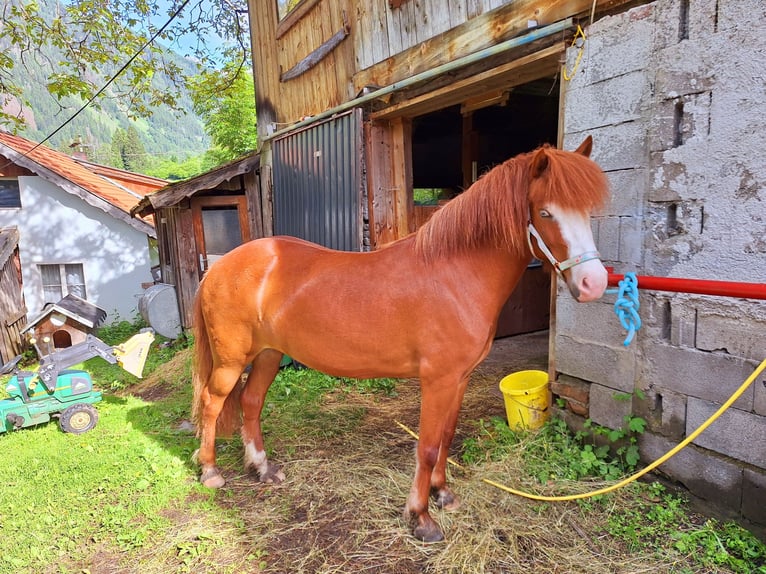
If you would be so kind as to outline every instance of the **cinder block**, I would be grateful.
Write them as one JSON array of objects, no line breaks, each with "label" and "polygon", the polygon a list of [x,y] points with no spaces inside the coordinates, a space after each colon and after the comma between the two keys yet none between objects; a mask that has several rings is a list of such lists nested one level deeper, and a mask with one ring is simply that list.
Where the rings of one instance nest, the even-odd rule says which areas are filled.
[{"label": "cinder block", "polygon": [[662,151],[651,150],[650,159],[650,173],[649,178],[650,184],[647,199],[652,202],[671,202],[680,201],[682,197],[687,195],[688,186],[686,163],[667,161],[666,156]]},{"label": "cinder block", "polygon": [[658,390],[656,393],[656,404],[661,413],[661,434],[673,440],[682,440],[684,436],[686,428],[686,396],[666,390]]},{"label": "cinder block", "polygon": [[727,309],[720,305],[710,308],[699,308],[697,315],[697,336],[696,345],[699,349],[709,351],[723,350],[727,353],[757,361],[763,360],[766,356],[766,320],[757,320],[753,315],[755,305],[751,302],[745,302],[737,305],[732,305]]},{"label": "cinder block", "polygon": [[[724,31],[736,38],[736,33],[746,33],[746,29],[751,29],[753,34],[761,35],[763,23],[766,19],[766,4],[760,0],[740,0],[734,1],[721,2],[716,12],[710,12],[718,17],[718,28],[719,32]],[[704,0],[708,3],[713,0]]]},{"label": "cinder block", "polygon": [[697,316],[697,309],[691,305],[689,301],[676,298],[670,298],[670,344],[677,347],[696,347],[698,331]]},{"label": "cinder block", "polygon": [[619,392],[632,392],[634,387],[635,373],[635,353],[631,350],[626,350],[620,347],[608,347],[591,343],[584,343],[571,338],[556,335],[556,368],[558,372],[579,378],[588,381],[597,382]]},{"label": "cinder block", "polygon": [[623,428],[625,424],[625,417],[630,415],[632,411],[632,400],[620,399],[615,398],[620,392],[608,387],[594,383],[591,386],[590,393],[589,416],[596,423],[600,425],[615,429]]},{"label": "cinder block", "polygon": [[[596,83],[648,67],[653,46],[654,3],[619,14],[602,18],[586,29],[588,39],[579,69],[570,83],[575,88],[588,83]],[[567,70],[573,70],[577,49],[570,49],[567,53]]]},{"label": "cinder block", "polygon": [[[690,445],[685,448],[660,466],[658,470],[683,484],[694,494],[704,499],[713,501],[723,506],[739,508],[742,494],[742,469],[734,463],[714,454]],[[650,433],[644,433],[639,438],[639,448],[642,460],[648,463],[658,459],[677,445],[675,441]]]},{"label": "cinder block", "polygon": [[620,241],[620,217],[599,217],[594,219],[598,225],[598,239],[597,246],[604,261],[620,261],[619,253]]},{"label": "cinder block", "polygon": [[759,524],[766,524],[766,473],[760,472],[747,468],[743,471],[743,492],[741,508],[742,516],[749,520]]},{"label": "cinder block", "polygon": [[642,217],[623,216],[619,218],[620,222],[619,255],[619,260],[624,264],[637,266],[641,264],[644,252],[643,245],[644,238],[643,221]]},{"label": "cinder block", "polygon": [[[644,359],[642,377],[643,383],[692,397],[721,404],[727,400],[752,370],[751,364],[739,358],[719,353],[705,353],[693,349],[674,347],[660,343],[654,344],[646,343],[644,347]],[[740,397],[735,404],[737,408],[747,411],[753,410],[753,392],[751,388]]]},{"label": "cinder block", "polygon": [[686,97],[703,92],[709,92],[713,85],[716,66],[711,60],[711,54],[710,37],[694,40],[686,40],[667,47],[655,54],[656,63],[655,92],[660,99],[671,100],[681,97]]},{"label": "cinder block", "polygon": [[579,132],[598,127],[623,123],[641,118],[645,100],[650,96],[649,79],[645,71],[636,71],[596,83],[590,83],[579,88],[570,88],[565,93],[565,103],[567,112],[564,118],[566,132]]},{"label": "cinder block", "polygon": [[[766,441],[766,417],[760,416],[733,408],[726,411],[699,436],[694,440],[695,444],[740,460],[766,470],[766,449],[762,448]],[[720,405],[690,397],[687,403],[687,436],[699,427],[718,409]]]},{"label": "cinder block", "polygon": [[607,174],[610,186],[610,202],[599,215],[606,216],[640,216],[642,212],[643,195],[648,187],[647,170],[643,168],[611,171]]},{"label": "cinder block", "polygon": [[584,136],[589,134],[593,136],[594,144],[592,159],[597,162],[602,169],[607,172],[645,167],[647,155],[646,140],[647,124],[645,120],[636,120],[614,125],[593,128],[583,132],[575,132],[567,133],[564,138],[564,149],[574,149],[581,143]]},{"label": "cinder block", "polygon": [[600,300],[587,303],[580,303],[575,300],[566,292],[557,295],[556,324],[556,333],[576,340],[592,342],[608,346],[613,345],[618,345],[624,337],[623,331],[613,307],[615,295],[606,295]]}]

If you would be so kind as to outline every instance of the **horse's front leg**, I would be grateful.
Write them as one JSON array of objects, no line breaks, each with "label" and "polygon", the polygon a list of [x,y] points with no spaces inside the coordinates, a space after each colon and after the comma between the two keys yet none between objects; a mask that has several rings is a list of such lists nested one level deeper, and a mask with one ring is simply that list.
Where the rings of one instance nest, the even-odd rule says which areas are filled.
[{"label": "horse's front leg", "polygon": [[200,481],[209,488],[220,488],[226,483],[215,463],[216,459],[215,443],[217,422],[227,397],[234,389],[239,379],[239,372],[235,369],[229,369],[221,367],[214,367],[209,380],[202,392],[202,401],[200,435],[200,447],[194,456],[201,467]]},{"label": "horse's front leg", "polygon": [[457,384],[442,380],[421,380],[421,405],[419,435],[415,475],[405,509],[405,517],[411,520],[413,525],[413,536],[426,542],[435,542],[445,539],[441,529],[428,512],[429,496],[431,491],[432,475],[435,467],[440,458],[440,449],[445,430],[445,423],[451,418],[444,413],[449,413],[456,402],[455,397]]},{"label": "horse's front leg", "polygon": [[443,414],[444,423],[438,457],[431,475],[431,494],[437,507],[447,510],[456,510],[460,505],[459,499],[447,485],[446,474],[446,467],[449,456],[449,450],[454,437],[458,418],[464,395],[469,380],[465,377],[455,389],[452,406]]},{"label": "horse's front leg", "polygon": [[281,483],[285,477],[279,466],[269,462],[266,455],[261,426],[261,415],[266,394],[279,369],[282,353],[267,348],[259,354],[254,361],[241,397],[241,401],[243,416],[242,436],[244,447],[244,465],[246,470],[252,469],[258,473],[260,481],[266,483]]}]

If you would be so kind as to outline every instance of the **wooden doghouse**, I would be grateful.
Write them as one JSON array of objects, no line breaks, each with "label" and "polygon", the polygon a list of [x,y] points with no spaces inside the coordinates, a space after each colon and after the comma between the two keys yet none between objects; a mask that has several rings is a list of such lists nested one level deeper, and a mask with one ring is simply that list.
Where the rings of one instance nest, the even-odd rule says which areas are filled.
[{"label": "wooden doghouse", "polygon": [[106,311],[91,303],[73,294],[69,294],[55,304],[48,303],[39,315],[32,319],[22,332],[34,340],[34,345],[40,357],[85,341],[87,335],[93,332],[95,328],[103,323],[107,315]]}]

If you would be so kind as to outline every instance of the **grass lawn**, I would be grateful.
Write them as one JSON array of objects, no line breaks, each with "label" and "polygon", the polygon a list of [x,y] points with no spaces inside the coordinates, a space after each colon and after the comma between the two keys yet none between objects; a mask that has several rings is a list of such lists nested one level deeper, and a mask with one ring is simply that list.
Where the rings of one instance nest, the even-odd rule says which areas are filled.
[{"label": "grass lawn", "polygon": [[[487,486],[480,479],[484,477],[541,492],[591,490],[630,470],[630,461],[614,459],[587,436],[573,436],[560,421],[552,421],[538,433],[513,433],[500,418],[462,416],[454,455],[463,466],[452,470],[452,483],[464,506],[452,513],[433,511],[448,536],[446,542],[429,546],[413,540],[401,515],[414,469],[413,440],[394,423],[395,419],[417,428],[417,388],[410,382],[340,380],[308,370],[284,369],[268,395],[264,424],[270,456],[283,465],[288,479],[280,486],[266,487],[241,471],[241,444],[237,438],[219,441],[219,460],[228,484],[215,492],[200,487],[191,457],[198,443],[188,424],[190,399],[190,348],[154,344],[142,383],[98,358],[84,364],[106,396],[97,406],[100,417],[97,428],[83,435],[63,434],[55,422],[0,436],[0,573],[67,573],[90,574],[191,572],[218,573],[267,572],[527,572],[650,573],[766,572],[766,547],[753,535],[738,526],[692,513],[683,497],[656,483],[638,483],[615,494],[575,503],[543,504],[522,500]],[[124,340],[131,334],[126,330],[101,335],[110,345]]]}]

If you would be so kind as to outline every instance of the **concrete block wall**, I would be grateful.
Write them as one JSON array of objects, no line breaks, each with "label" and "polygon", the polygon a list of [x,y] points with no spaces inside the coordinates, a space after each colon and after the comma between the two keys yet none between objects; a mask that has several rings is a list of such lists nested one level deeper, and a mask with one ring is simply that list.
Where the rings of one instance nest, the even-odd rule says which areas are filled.
[{"label": "concrete block wall", "polygon": [[[594,235],[605,262],[619,273],[633,271],[641,275],[766,283],[766,154],[762,154],[766,126],[766,38],[762,33],[766,4],[760,0],[659,0],[595,22],[586,31],[588,38],[578,71],[563,90],[565,148],[572,149],[589,133],[594,137],[594,158],[607,173],[613,190],[609,205],[593,218]],[[639,442],[646,462],[656,459],[693,431],[730,396],[766,356],[766,301],[749,300],[641,290],[640,298],[643,326],[629,347],[622,344],[626,335],[613,311],[614,294],[598,302],[578,305],[560,284],[557,296],[557,320],[553,331],[557,377],[551,388],[573,414],[616,429],[630,413],[647,419],[648,429]],[[762,375],[728,411],[662,470],[700,496],[766,525],[766,375]],[[570,71],[578,52],[572,47],[566,56]],[[639,388],[644,399],[623,400]]]}]

